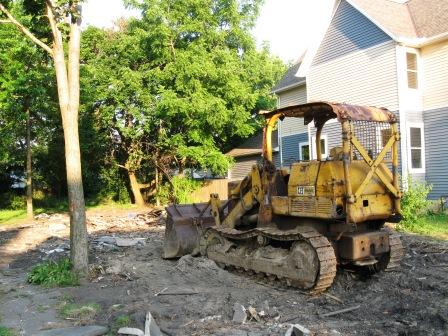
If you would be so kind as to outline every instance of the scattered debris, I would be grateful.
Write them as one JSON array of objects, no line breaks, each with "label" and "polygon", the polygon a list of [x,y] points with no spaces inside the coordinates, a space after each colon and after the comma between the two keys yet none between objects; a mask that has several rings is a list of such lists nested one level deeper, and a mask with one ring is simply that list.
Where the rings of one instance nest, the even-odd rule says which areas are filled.
[{"label": "scattered debris", "polygon": [[159,296],[160,295],[168,289],[168,287],[163,288],[161,291],[160,291],[153,295],[155,296]]},{"label": "scattered debris", "polygon": [[311,333],[308,329],[304,327],[299,324],[294,324],[289,328],[285,334],[285,336],[310,336],[311,334]]},{"label": "scattered debris", "polygon": [[141,330],[137,328],[136,328],[123,327],[118,330],[118,334],[127,335],[145,336],[145,333]]},{"label": "scattered debris", "polygon": [[335,296],[325,292],[321,294],[323,294],[323,295],[332,299],[342,304],[343,302],[342,300]]},{"label": "scattered debris", "polygon": [[358,306],[355,306],[339,310],[327,313],[321,314],[318,315],[321,317],[328,317],[343,313],[349,312],[360,308],[360,305],[356,305]]},{"label": "scattered debris", "polygon": [[[220,315],[214,315],[212,316],[207,316],[199,320],[200,322],[217,321],[221,320],[222,318],[222,316]],[[191,324],[194,321],[190,321]],[[184,324],[187,325],[189,324]]]},{"label": "scattered debris", "polygon": [[253,319],[254,319],[258,322],[262,321],[261,320],[261,319],[258,313],[254,307],[250,306],[248,308],[249,313]]},{"label": "scattered debris", "polygon": [[244,306],[238,303],[235,303],[233,308],[234,312],[232,320],[234,322],[243,324],[245,323],[247,319],[247,315],[246,310]]},{"label": "scattered debris", "polygon": [[100,336],[105,334],[108,332],[108,328],[101,326],[81,326],[77,327],[72,327],[48,330],[40,332],[37,336]]},{"label": "scattered debris", "polygon": [[126,335],[145,336],[163,336],[163,335],[160,329],[156,323],[151,313],[149,311],[146,316],[145,325],[145,330],[144,332],[141,330],[137,328],[133,328],[125,327],[121,328],[118,330],[118,334]]},{"label": "scattered debris", "polygon": [[163,336],[161,331],[157,324],[156,323],[151,313],[149,311],[146,316],[145,327],[145,336]]}]

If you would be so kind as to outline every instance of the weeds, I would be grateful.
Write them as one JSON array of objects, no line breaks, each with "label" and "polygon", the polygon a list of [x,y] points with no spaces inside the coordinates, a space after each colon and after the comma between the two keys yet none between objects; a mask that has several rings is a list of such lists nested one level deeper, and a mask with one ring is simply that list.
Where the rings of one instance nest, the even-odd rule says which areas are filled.
[{"label": "weeds", "polygon": [[1,326],[0,327],[0,336],[15,336],[16,334],[12,329]]},{"label": "weeds", "polygon": [[39,264],[34,267],[28,275],[28,283],[38,284],[42,285],[46,287],[64,287],[75,286],[79,285],[79,279],[77,275],[72,272],[71,267],[71,261],[67,258],[63,258],[56,262],[50,261]]},{"label": "weeds", "polygon": [[109,332],[105,335],[110,336],[117,335],[118,330],[123,327],[128,327],[131,325],[132,321],[131,317],[127,315],[122,315],[117,317],[111,327]]},{"label": "weeds", "polygon": [[83,321],[92,321],[101,309],[99,305],[95,303],[83,304],[85,305],[65,302],[60,309],[59,313],[62,318],[69,319],[73,319]]}]

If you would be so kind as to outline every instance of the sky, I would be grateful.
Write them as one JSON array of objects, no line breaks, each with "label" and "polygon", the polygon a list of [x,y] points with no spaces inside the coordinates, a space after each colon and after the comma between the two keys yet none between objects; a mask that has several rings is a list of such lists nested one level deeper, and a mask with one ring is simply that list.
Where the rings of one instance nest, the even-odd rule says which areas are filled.
[{"label": "sky", "polygon": [[[286,62],[295,61],[302,55],[310,43],[314,41],[322,34],[322,30],[331,14],[334,0],[265,0],[255,27],[253,33],[259,46],[264,41],[268,42],[272,53],[276,55]],[[113,21],[121,17],[137,16],[138,13],[127,10],[123,7],[122,0],[88,0],[85,4],[83,10],[85,25],[94,25],[100,27],[112,27]]]}]

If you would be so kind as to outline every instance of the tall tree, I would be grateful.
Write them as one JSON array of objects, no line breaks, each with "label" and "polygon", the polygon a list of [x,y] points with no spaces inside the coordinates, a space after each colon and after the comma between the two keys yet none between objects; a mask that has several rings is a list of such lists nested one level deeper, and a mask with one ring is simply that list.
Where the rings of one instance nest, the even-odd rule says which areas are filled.
[{"label": "tall tree", "polygon": [[82,63],[84,64],[82,78],[85,88],[92,88],[95,93],[85,94],[83,98],[84,108],[92,111],[101,127],[109,130],[114,157],[119,165],[128,172],[130,184],[136,201],[142,202],[141,187],[148,187],[147,183],[138,183],[144,179],[151,187],[159,182],[159,171],[169,178],[170,172],[177,170],[180,174],[188,168],[209,170],[217,174],[225,174],[231,162],[224,154],[234,140],[249,136],[259,127],[254,113],[260,109],[273,108],[275,101],[269,91],[282,74],[284,66],[280,60],[271,56],[267,46],[258,51],[250,31],[257,13],[260,1],[214,0],[145,0],[132,3],[142,11],[142,19],[123,21],[110,31],[90,27],[83,34]]},{"label": "tall tree", "polygon": [[[45,13],[51,32],[52,47],[48,45],[28,28],[17,20],[6,7],[4,3],[0,2],[0,12],[7,18],[1,20],[1,22],[15,25],[24,35],[48,53],[52,57],[56,74],[59,102],[64,134],[66,169],[70,216],[71,259],[74,269],[83,274],[87,274],[88,268],[88,251],[84,194],[83,189],[78,125],[79,103],[79,65],[80,43],[81,8],[80,1],[72,0],[60,1],[46,0],[44,5],[39,1],[30,0],[27,5],[34,9],[36,17]],[[64,40],[66,28],[69,32],[67,49],[65,50]],[[68,59],[66,61],[65,52],[67,51]]]}]

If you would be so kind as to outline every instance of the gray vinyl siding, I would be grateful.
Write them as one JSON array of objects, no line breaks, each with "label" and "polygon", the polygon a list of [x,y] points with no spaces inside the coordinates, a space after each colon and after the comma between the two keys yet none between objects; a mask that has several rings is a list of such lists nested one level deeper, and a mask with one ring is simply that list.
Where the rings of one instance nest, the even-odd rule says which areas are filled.
[{"label": "gray vinyl siding", "polygon": [[283,167],[290,167],[292,163],[299,161],[299,143],[308,142],[308,133],[303,133],[297,134],[282,137],[282,149]]},{"label": "gray vinyl siding", "polygon": [[448,136],[448,107],[430,110],[424,112],[424,123],[426,171],[426,181],[431,184],[433,188],[429,196],[432,199],[436,199],[443,195],[448,195],[448,146],[447,142]]},{"label": "gray vinyl siding", "polygon": [[[287,91],[282,92],[278,94],[278,107],[280,108],[299,104],[303,104],[307,103],[306,85],[303,85]],[[284,120],[279,122],[280,132],[282,136],[286,136],[299,133],[307,132],[307,126],[305,126],[302,118],[285,118]]]},{"label": "gray vinyl siding", "polygon": [[307,76],[307,91],[308,101],[330,101],[343,102],[360,105],[367,105],[387,108],[392,111],[398,110],[398,92],[396,43],[392,40],[374,24],[345,1],[342,1],[333,18],[331,25],[320,46]]},{"label": "gray vinyl siding", "polygon": [[[231,168],[229,176],[230,180],[241,180],[249,174],[251,170],[253,165],[262,162],[262,156],[258,154],[257,155],[253,155],[240,157],[236,157],[235,160],[234,166]],[[280,167],[280,161],[278,152],[273,153],[273,161],[276,167]]]},{"label": "gray vinyl siding", "polygon": [[347,2],[343,0],[338,7],[321,45],[313,61],[313,65],[318,65],[357,51],[367,49],[373,46],[378,45],[391,40],[391,38],[366,17]]},{"label": "gray vinyl siding", "polygon": [[230,173],[230,179],[232,180],[236,180],[243,179],[251,170],[253,165],[259,162],[261,162],[261,155],[255,155],[247,156],[243,157],[239,157],[235,158],[235,163],[233,167],[231,168]]},{"label": "gray vinyl siding", "polygon": [[[341,124],[338,122],[333,122],[329,123],[326,123],[322,131],[322,136],[326,135],[327,141],[328,155],[331,149],[335,147],[341,147],[342,145],[342,133]],[[316,129],[315,127],[311,127],[310,129],[311,137],[312,140],[316,133]],[[313,144],[312,148],[313,154],[312,152],[312,157],[315,157],[316,153],[314,153],[315,149],[315,145]]]}]

